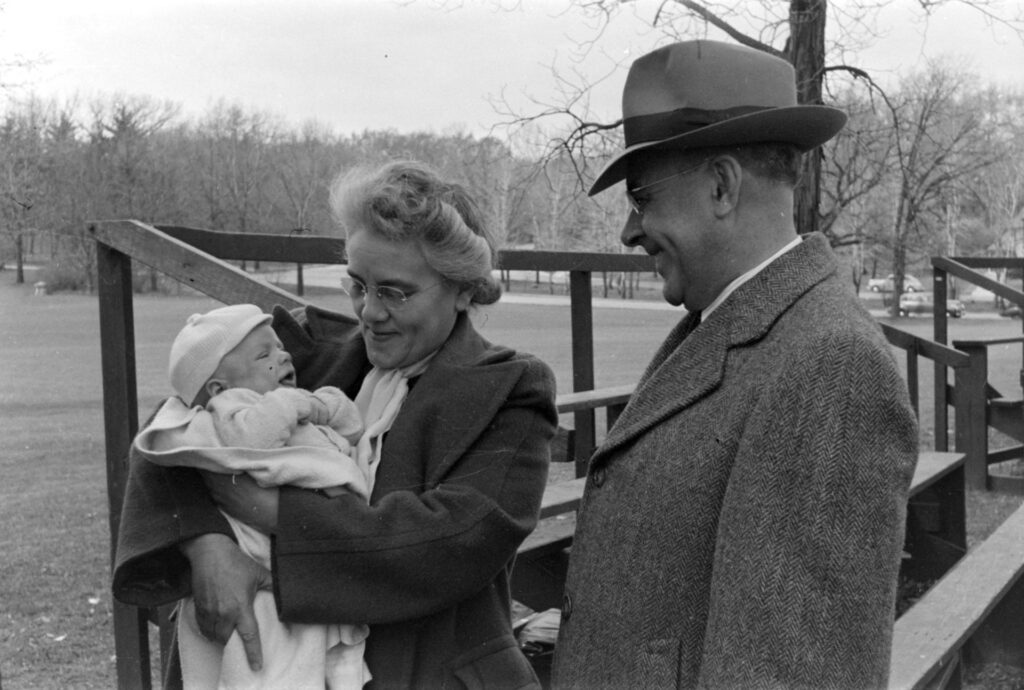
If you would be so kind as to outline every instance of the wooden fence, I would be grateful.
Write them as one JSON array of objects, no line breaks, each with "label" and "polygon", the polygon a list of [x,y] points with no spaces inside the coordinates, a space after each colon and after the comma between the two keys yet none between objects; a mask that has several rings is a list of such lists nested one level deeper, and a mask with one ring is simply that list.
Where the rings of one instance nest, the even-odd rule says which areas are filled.
[{"label": "wooden fence", "polygon": [[[311,236],[241,235],[170,226],[153,226],[130,220],[92,222],[88,228],[97,242],[107,475],[110,510],[111,557],[116,540],[127,471],[127,453],[138,426],[132,291],[132,262],[136,260],[224,303],[249,302],[268,310],[278,304],[294,308],[307,303],[300,297],[256,279],[225,261],[260,261],[299,264],[345,263],[343,240]],[[591,285],[593,273],[653,271],[653,259],[644,255],[506,251],[499,257],[502,268],[512,270],[563,271],[569,274],[573,392],[559,397],[559,410],[573,414],[575,431],[572,456],[579,475],[596,444],[595,411],[604,406],[612,423],[631,393],[630,387],[595,392]],[[929,360],[935,368],[936,451],[949,449],[947,408],[954,407],[954,447],[967,455],[968,476],[978,483],[980,469],[988,466],[987,433],[988,401],[994,397],[986,379],[984,351],[967,351],[947,346],[945,340],[927,341],[886,325],[885,332],[891,343],[906,352],[908,380],[915,407],[920,399],[919,358]],[[169,627],[162,614],[114,603],[114,620],[119,687],[150,688],[149,623],[160,622],[162,649],[166,651]],[[560,498],[554,504],[572,507],[574,501]]]}]

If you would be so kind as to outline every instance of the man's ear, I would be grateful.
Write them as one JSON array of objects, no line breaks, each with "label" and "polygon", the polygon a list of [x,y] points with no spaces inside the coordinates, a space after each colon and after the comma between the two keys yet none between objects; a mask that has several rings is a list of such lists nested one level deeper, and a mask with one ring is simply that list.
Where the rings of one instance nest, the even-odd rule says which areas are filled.
[{"label": "man's ear", "polygon": [[744,176],[742,167],[736,158],[726,153],[713,159],[710,164],[714,177],[713,201],[715,215],[720,218],[733,212],[738,204],[740,191]]}]

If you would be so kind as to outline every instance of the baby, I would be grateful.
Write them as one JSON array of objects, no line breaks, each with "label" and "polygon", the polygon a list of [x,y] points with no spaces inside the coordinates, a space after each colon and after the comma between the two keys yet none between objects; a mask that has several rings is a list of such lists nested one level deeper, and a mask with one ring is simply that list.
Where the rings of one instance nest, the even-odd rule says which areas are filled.
[{"label": "baby", "polygon": [[[263,486],[293,485],[322,490],[331,495],[346,491],[368,500],[368,469],[359,465],[353,448],[364,428],[355,403],[336,388],[324,387],[312,392],[296,388],[296,375],[291,358],[270,326],[272,317],[253,305],[242,304],[192,315],[171,346],[169,374],[176,396],[168,399],[132,444],[144,459],[163,465],[194,467],[220,473],[247,473]],[[368,630],[366,625],[286,625],[278,620],[272,593],[260,591],[254,604],[265,656],[261,672],[250,671],[238,633],[223,647],[202,637],[195,619],[194,603],[189,597],[179,607],[178,640],[185,688],[245,687],[250,688],[360,688],[371,678],[362,657]],[[270,570],[269,536],[225,513],[242,550]]]}]

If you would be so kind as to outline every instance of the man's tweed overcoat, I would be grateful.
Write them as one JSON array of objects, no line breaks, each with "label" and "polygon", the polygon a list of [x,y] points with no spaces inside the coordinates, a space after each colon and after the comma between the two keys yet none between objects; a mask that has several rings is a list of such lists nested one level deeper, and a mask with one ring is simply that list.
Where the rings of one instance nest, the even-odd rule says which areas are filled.
[{"label": "man's tweed overcoat", "polygon": [[907,494],[917,455],[917,428],[904,383],[881,331],[838,274],[833,254],[822,236],[813,234],[738,289],[688,337],[681,339],[690,317],[674,329],[651,362],[627,408],[592,459],[572,552],[554,671],[556,687],[599,688],[756,687],[883,687],[887,677],[898,567],[902,548]]}]

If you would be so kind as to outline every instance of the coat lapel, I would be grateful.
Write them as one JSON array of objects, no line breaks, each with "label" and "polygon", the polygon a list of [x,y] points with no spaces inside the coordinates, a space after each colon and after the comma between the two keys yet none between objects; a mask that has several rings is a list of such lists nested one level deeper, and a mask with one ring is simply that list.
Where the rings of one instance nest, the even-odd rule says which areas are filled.
[{"label": "coat lapel", "polygon": [[[399,488],[429,488],[434,478],[443,476],[477,438],[491,421],[522,374],[524,363],[515,359],[513,351],[490,345],[473,328],[468,316],[461,315],[452,334],[410,392],[393,426],[388,432],[374,490],[374,498]],[[426,464],[403,462],[392,458],[413,452],[427,460]],[[415,467],[417,477],[401,475]]]},{"label": "coat lapel", "polygon": [[806,291],[835,272],[837,266],[827,242],[821,234],[812,234],[741,286],[693,332],[685,336],[691,316],[687,315],[671,332],[652,360],[627,406],[594,456],[592,463],[600,462],[616,449],[632,441],[668,417],[692,405],[715,390],[721,383],[729,350],[764,337],[778,318]]}]

